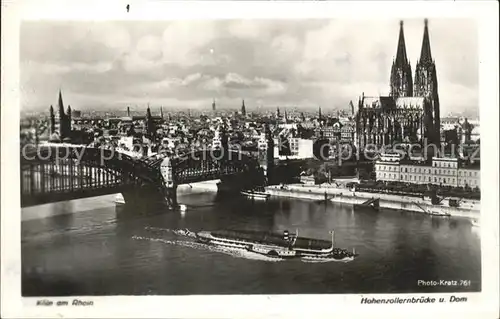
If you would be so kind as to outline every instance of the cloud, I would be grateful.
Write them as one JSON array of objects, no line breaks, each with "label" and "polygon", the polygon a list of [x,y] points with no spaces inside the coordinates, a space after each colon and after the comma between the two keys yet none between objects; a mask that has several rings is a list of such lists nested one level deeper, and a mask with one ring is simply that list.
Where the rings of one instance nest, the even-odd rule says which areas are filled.
[{"label": "cloud", "polygon": [[202,48],[215,38],[216,34],[214,24],[209,22],[201,21],[180,21],[172,24],[164,30],[162,37],[162,50],[165,64],[166,63],[185,65],[195,65],[201,62],[203,57],[209,54],[209,51],[202,52],[199,48]]},{"label": "cloud", "polygon": [[[375,95],[388,93],[390,69],[396,50],[400,22],[388,20],[346,20],[243,20],[193,21],[61,22],[48,21],[24,22],[21,27],[21,83],[23,108],[42,109],[56,102],[57,92],[61,86],[66,100],[76,108],[90,108],[100,106],[122,107],[129,100],[140,104],[153,103],[182,103],[170,106],[195,105],[209,108],[212,98],[228,103],[235,103],[244,98],[249,110],[258,105],[288,105],[333,108],[346,108],[350,100],[356,101],[360,94]],[[477,29],[474,21],[461,19],[430,20],[429,27],[432,52],[437,68],[442,113],[473,107],[477,109],[478,69]],[[424,22],[420,19],[404,21],[406,47],[413,71],[420,52]]]}]

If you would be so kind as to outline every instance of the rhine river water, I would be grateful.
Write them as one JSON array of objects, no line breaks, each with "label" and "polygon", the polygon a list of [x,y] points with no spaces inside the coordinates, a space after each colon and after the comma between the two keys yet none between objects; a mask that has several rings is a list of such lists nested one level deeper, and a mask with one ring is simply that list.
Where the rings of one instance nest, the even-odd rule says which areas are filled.
[{"label": "rhine river water", "polygon": [[[22,291],[24,296],[117,295],[255,294],[324,293],[458,292],[481,291],[481,259],[479,230],[472,227],[468,219],[432,217],[414,213],[393,211],[353,211],[353,206],[276,198],[266,202],[256,202],[238,197],[219,199],[214,193],[182,195],[178,200],[189,207],[186,212],[152,212],[128,211],[114,204],[114,196],[106,196],[26,208],[22,210]],[[243,229],[282,231],[286,229],[293,233],[298,227],[300,235],[330,240],[329,230],[334,229],[337,246],[354,250],[361,255],[352,262],[331,262],[315,263],[298,260],[278,261],[239,251],[222,250],[195,243],[191,239],[177,235],[174,231],[185,228],[192,230]],[[418,286],[418,280],[470,280],[470,286]]]}]

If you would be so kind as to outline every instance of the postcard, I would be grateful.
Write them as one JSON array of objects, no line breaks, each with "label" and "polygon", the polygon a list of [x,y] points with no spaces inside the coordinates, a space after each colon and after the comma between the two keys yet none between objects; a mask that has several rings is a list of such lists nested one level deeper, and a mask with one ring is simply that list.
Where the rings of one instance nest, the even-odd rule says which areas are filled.
[{"label": "postcard", "polygon": [[325,317],[421,317],[429,314],[445,317],[498,318],[498,2],[302,2],[260,1],[256,2],[60,1],[20,1],[3,4],[2,39],[2,317],[156,318]]}]

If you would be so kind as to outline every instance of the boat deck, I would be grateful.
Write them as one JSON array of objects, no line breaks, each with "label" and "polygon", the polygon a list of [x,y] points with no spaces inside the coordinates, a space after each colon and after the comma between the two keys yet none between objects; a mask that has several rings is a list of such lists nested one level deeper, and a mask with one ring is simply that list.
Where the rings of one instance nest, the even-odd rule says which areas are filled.
[{"label": "boat deck", "polygon": [[318,250],[327,249],[331,248],[332,244],[331,242],[323,240],[312,239],[300,237],[298,237],[295,242],[294,248],[299,249]]},{"label": "boat deck", "polygon": [[[264,244],[268,244],[285,247],[290,247],[290,242],[283,239],[283,234],[257,231],[243,230],[220,230],[218,231],[212,231],[211,234],[216,237],[238,240],[242,240],[255,243]],[[295,241],[294,248],[298,249],[319,250],[331,248],[331,242],[323,240],[311,239],[310,238],[298,237]]]}]

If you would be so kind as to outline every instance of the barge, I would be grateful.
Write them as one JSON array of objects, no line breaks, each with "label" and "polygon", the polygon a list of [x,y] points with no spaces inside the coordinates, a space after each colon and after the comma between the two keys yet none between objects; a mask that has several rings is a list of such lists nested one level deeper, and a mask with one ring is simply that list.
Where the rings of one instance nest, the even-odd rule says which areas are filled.
[{"label": "barge", "polygon": [[426,213],[431,216],[442,217],[451,217],[451,214],[444,211],[438,210],[431,210]]},{"label": "barge", "polygon": [[335,247],[334,231],[331,231],[331,241],[322,240],[303,237],[298,237],[298,231],[294,234],[290,234],[286,229],[282,234],[276,233],[258,231],[240,230],[221,230],[217,231],[202,231],[194,233],[194,237],[200,242],[217,246],[242,249],[255,253],[271,257],[283,258],[332,259],[346,261],[353,260],[359,254],[341,248]]}]

